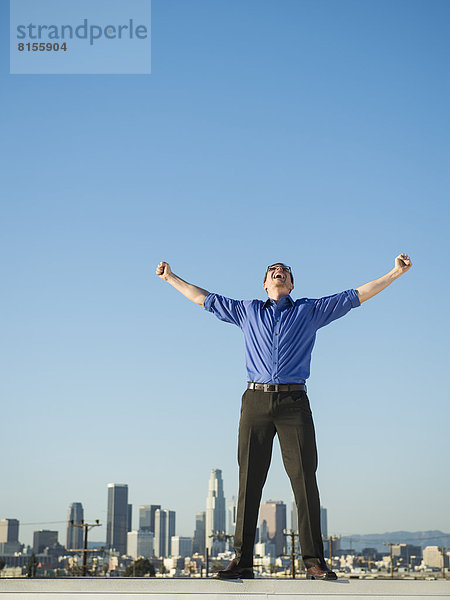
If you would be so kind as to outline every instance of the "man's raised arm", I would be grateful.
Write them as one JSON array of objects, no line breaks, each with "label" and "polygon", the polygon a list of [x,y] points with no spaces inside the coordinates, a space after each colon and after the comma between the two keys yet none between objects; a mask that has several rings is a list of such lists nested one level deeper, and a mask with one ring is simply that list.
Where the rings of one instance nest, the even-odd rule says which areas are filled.
[{"label": "man's raised arm", "polygon": [[206,297],[209,295],[209,292],[185,281],[172,272],[169,264],[163,261],[158,264],[156,271],[156,275],[170,284],[187,298],[197,304],[202,306]]},{"label": "man's raised arm", "polygon": [[391,271],[379,278],[356,288],[356,291],[359,297],[361,303],[369,299],[377,294],[388,286],[396,279],[409,270],[412,265],[411,261],[408,255],[404,254],[401,254],[395,258],[395,266]]}]

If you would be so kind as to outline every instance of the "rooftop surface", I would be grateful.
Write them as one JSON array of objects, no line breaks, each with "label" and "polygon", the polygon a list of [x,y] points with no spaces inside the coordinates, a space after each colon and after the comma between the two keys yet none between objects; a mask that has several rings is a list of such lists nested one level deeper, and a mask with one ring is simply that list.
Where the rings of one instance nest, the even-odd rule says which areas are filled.
[{"label": "rooftop surface", "polygon": [[29,579],[0,579],[0,600],[42,600],[48,597],[76,600],[119,600],[216,600],[262,600],[308,598],[319,600],[333,597],[369,600],[382,598],[386,600],[397,598],[417,600],[436,597],[450,598],[450,581],[372,580],[347,580],[343,579],[333,582],[302,580],[282,580],[224,581],[205,579],[105,578]]}]

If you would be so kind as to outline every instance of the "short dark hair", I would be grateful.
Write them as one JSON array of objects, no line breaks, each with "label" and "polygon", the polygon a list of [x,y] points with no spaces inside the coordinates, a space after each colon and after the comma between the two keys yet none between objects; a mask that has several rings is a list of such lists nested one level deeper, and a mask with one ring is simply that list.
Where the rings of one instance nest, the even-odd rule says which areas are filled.
[{"label": "short dark hair", "polygon": [[291,277],[291,281],[292,285],[294,285],[294,281],[292,271],[287,265],[281,262],[277,262],[272,264],[270,264],[265,273],[263,284],[266,282],[268,272],[270,267],[272,267],[276,265],[280,265],[289,268],[289,272]]}]

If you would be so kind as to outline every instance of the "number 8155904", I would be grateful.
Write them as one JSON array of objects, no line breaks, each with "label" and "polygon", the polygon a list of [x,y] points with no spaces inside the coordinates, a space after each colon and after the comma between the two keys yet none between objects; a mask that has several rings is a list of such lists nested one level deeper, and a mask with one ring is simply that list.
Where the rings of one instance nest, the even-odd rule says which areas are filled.
[{"label": "number 8155904", "polygon": [[23,51],[30,51],[34,52],[38,51],[40,52],[53,51],[67,51],[67,46],[66,42],[61,44],[56,42],[54,43],[49,42],[47,43],[39,43],[35,42],[33,43],[30,42],[26,43],[18,43],[18,50],[22,52]]}]

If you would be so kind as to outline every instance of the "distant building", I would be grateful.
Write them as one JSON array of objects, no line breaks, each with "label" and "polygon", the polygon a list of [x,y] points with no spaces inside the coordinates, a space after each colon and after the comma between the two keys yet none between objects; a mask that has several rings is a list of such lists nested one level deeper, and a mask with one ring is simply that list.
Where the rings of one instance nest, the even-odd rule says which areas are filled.
[{"label": "distant building", "polygon": [[5,518],[0,520],[0,543],[15,542],[19,542],[19,520],[15,519],[9,519]]},{"label": "distant building", "polygon": [[281,501],[274,501],[270,500],[261,505],[260,510],[260,517],[259,521],[260,525],[260,539],[261,543],[273,543],[275,547],[276,556],[280,556],[284,552],[285,542],[285,537],[283,532],[286,528],[286,505]]},{"label": "distant building", "polygon": [[361,553],[363,558],[364,558],[371,561],[378,561],[382,559],[382,554],[375,548],[371,547],[367,547],[362,549]]},{"label": "distant building", "polygon": [[291,504],[291,529],[294,531],[298,532],[298,511],[295,499],[292,499]]},{"label": "distant building", "polygon": [[[347,553],[353,554],[354,550],[348,551],[344,549],[341,549],[341,537],[336,537],[331,536],[323,538],[324,551],[324,556],[329,559],[330,549],[330,544],[331,546],[331,550],[332,556],[340,556],[343,554],[349,554]],[[330,543],[330,537],[331,538],[331,545]]]},{"label": "distant building", "polygon": [[84,519],[84,513],[82,503],[78,502],[74,502],[69,506],[67,516],[66,543],[66,549],[82,549],[84,541],[83,536],[83,528],[79,527],[74,527],[71,523],[72,520],[74,524],[81,524]]},{"label": "distant building", "polygon": [[237,508],[236,497],[232,496],[231,500],[228,501],[227,506],[227,533],[233,535],[234,535],[235,531],[236,523],[236,516]]},{"label": "distant building", "polygon": [[271,543],[262,543],[260,542],[255,544],[254,552],[257,557],[262,557],[269,556],[272,561],[276,559],[276,551],[275,544]]},{"label": "distant building", "polygon": [[[423,551],[423,562],[426,567],[438,568],[442,568],[443,560],[442,556],[444,549],[438,546],[426,546]],[[444,554],[444,565],[447,569],[449,565],[449,558],[447,554]]]},{"label": "distant building", "polygon": [[115,550],[121,554],[126,554],[127,548],[127,535],[130,518],[130,512],[128,502],[128,485],[124,484],[114,484],[112,483],[108,485],[107,527],[106,538],[106,548]]},{"label": "distant building", "polygon": [[327,509],[324,507],[320,506],[320,513],[321,529],[322,537],[324,538],[328,538],[328,534],[327,513]]},{"label": "distant building", "polygon": [[127,555],[135,559],[141,557],[148,558],[154,556],[154,536],[153,532],[145,530],[140,530],[138,531],[132,531],[127,533]]},{"label": "distant building", "polygon": [[127,507],[127,532],[133,531],[132,530],[132,504],[128,504]]},{"label": "distant building", "polygon": [[420,564],[422,556],[422,550],[421,546],[417,546],[408,544],[392,544],[392,551],[393,561],[396,566],[407,566],[411,564],[414,566]]},{"label": "distant building", "polygon": [[226,516],[225,499],[223,489],[222,471],[219,469],[212,469],[210,475],[206,505],[205,534],[205,545],[208,549],[212,557],[225,550],[225,542],[215,540],[210,536],[214,533],[218,532],[225,533],[226,529]]},{"label": "distant building", "polygon": [[42,553],[46,548],[52,548],[56,544],[58,544],[58,531],[42,530],[39,531],[35,531],[33,535],[33,552],[36,554]]},{"label": "distant building", "polygon": [[193,554],[197,553],[203,555],[205,554],[205,523],[206,515],[205,510],[196,514],[195,527],[193,542]]},{"label": "distant building", "polygon": [[175,520],[176,518],[175,511],[157,509],[155,512],[155,557],[170,557],[172,553],[171,542],[172,536],[175,536]]},{"label": "distant building", "polygon": [[4,555],[13,554],[20,551],[21,545],[19,542],[19,520],[15,519],[2,519],[0,522],[0,554]]},{"label": "distant building", "polygon": [[161,505],[141,505],[139,508],[139,530],[143,530],[150,531],[154,533],[155,529],[155,511],[161,509]]},{"label": "distant building", "polygon": [[192,556],[192,550],[193,542],[192,538],[188,537],[172,536],[171,543],[171,555],[174,557],[178,557],[178,556],[183,558]]}]

